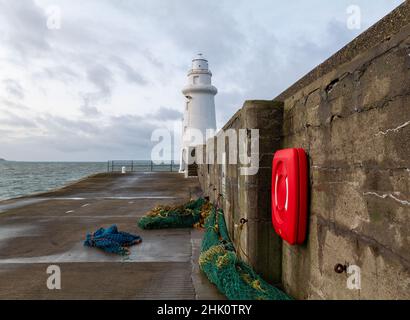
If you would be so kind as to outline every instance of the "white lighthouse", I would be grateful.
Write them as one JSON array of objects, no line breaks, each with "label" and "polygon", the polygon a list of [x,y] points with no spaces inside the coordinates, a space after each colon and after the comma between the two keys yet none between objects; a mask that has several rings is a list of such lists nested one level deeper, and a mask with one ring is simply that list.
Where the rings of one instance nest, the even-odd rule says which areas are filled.
[{"label": "white lighthouse", "polygon": [[[192,68],[188,73],[188,84],[183,88],[182,92],[187,99],[184,113],[183,124],[183,135],[180,172],[188,173],[188,158],[194,146],[206,143],[206,139],[210,137],[210,132],[215,132],[216,128],[215,101],[214,97],[217,93],[217,88],[212,85],[212,74],[208,67],[208,61],[204,58],[202,54],[198,54],[192,61]],[[197,137],[199,132],[202,137]]]}]

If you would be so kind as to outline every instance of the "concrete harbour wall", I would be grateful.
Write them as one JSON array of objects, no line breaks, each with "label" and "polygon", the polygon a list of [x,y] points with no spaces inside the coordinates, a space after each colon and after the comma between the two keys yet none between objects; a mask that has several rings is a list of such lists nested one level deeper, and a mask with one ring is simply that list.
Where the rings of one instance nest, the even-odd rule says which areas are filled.
[{"label": "concrete harbour wall", "polygon": [[[288,89],[272,101],[248,101],[230,120],[219,134],[220,137],[228,129],[260,130],[259,159],[259,173],[253,176],[240,175],[241,164],[199,164],[198,174],[202,189],[214,201],[222,194],[221,202],[231,236],[241,249],[242,258],[246,260],[270,282],[281,286],[296,299],[410,299],[410,5],[407,1],[398,8]],[[271,164],[274,152],[280,148],[302,147],[308,152],[310,181],[308,238],[303,246],[290,246],[279,239],[272,229],[270,202]],[[358,266],[361,270],[361,290],[347,289],[348,273],[338,274],[333,269],[337,263]],[[209,141],[203,152],[204,157],[216,157],[216,138]],[[229,143],[235,143],[226,138],[225,154],[229,158]],[[239,226],[241,217],[248,220],[242,230]],[[247,143],[251,142],[248,134]]]}]

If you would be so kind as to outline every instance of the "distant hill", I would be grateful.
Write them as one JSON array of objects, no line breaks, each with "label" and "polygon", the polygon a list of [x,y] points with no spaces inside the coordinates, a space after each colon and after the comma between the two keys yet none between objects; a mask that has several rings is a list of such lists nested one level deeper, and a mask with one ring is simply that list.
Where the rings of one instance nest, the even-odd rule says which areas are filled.
[{"label": "distant hill", "polygon": [[5,162],[6,160],[2,158],[0,158],[0,162]]}]

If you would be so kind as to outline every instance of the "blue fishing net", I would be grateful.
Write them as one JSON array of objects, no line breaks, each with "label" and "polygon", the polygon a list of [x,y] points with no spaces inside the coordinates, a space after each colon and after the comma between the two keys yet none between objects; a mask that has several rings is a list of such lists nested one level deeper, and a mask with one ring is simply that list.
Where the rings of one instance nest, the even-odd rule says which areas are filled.
[{"label": "blue fishing net", "polygon": [[121,255],[129,255],[128,247],[143,242],[140,236],[135,235],[125,232],[120,232],[115,224],[107,229],[101,228],[92,234],[87,234],[86,239],[84,242],[84,246],[91,247],[95,247],[104,250],[105,252],[118,254]]}]

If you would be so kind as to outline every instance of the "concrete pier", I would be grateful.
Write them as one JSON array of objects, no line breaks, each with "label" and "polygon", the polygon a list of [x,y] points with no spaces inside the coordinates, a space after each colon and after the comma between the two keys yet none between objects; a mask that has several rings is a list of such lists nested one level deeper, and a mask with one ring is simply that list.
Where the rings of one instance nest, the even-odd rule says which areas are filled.
[{"label": "concrete pier", "polygon": [[[180,229],[145,231],[137,227],[137,220],[156,204],[179,204],[201,195],[197,180],[185,180],[182,175],[175,173],[136,173],[132,174],[98,174],[56,191],[18,199],[0,202],[0,299],[225,299],[200,271],[197,264],[203,231],[191,229]],[[92,232],[101,227],[107,227],[116,223],[120,230],[140,235],[143,239],[142,244],[132,247],[130,256],[126,258],[105,253],[97,249],[83,247],[82,243],[87,232]],[[49,265],[58,265],[61,270],[62,290],[49,290],[45,284],[49,276],[46,272]]]}]

